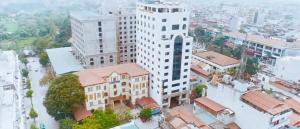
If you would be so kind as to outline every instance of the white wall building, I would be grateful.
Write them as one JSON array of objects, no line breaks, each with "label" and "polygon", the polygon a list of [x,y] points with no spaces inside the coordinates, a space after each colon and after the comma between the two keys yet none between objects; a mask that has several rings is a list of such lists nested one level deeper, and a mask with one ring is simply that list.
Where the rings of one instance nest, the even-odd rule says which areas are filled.
[{"label": "white wall building", "polygon": [[299,83],[300,81],[300,75],[299,77],[300,69],[297,67],[300,66],[300,56],[293,57],[289,56],[286,57],[283,57],[277,60],[276,65],[275,63],[275,67],[273,71],[273,72],[276,77],[286,81]]},{"label": "white wall building", "polygon": [[82,12],[70,13],[71,21],[72,35],[73,41],[72,45],[76,58],[82,63],[84,67],[103,66],[111,65],[117,63],[117,57],[116,32],[116,25],[117,19],[114,15],[110,14],[103,14],[101,15],[97,13],[87,12]]},{"label": "white wall building", "polygon": [[151,2],[141,2],[137,4],[137,63],[150,72],[150,95],[159,105],[169,107],[171,101],[178,104],[188,100],[189,86],[190,71],[192,47],[192,38],[188,36],[189,13],[188,12],[183,5],[176,3]]}]

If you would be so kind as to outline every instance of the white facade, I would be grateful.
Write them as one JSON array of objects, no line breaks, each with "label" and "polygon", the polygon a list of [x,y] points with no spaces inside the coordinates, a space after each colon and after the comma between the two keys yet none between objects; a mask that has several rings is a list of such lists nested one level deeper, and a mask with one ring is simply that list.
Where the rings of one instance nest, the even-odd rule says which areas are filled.
[{"label": "white facade", "polygon": [[119,62],[117,63],[125,63],[129,62],[134,63],[136,62],[136,16],[135,9],[133,8],[120,8],[118,12],[116,14],[118,18],[117,29],[117,41],[119,53]]},{"label": "white facade", "polygon": [[300,66],[300,56],[294,57],[286,56],[288,57],[283,57],[277,60],[275,67],[273,71],[274,75],[278,78],[291,82],[296,82],[296,83],[300,81],[300,75],[299,77],[300,69],[296,67]]},{"label": "white facade", "polygon": [[187,99],[189,87],[190,70],[192,50],[192,38],[188,36],[189,13],[183,6],[177,3],[147,2],[137,4],[137,63],[151,73],[150,80],[149,94],[160,106],[170,106],[171,99],[178,103],[176,104],[186,101]]},{"label": "white facade", "polygon": [[97,13],[87,12],[81,12],[79,13],[71,13],[71,23],[73,43],[72,44],[76,58],[82,63],[84,67],[103,66],[111,65],[117,63],[117,58],[116,35],[116,26],[117,18],[111,14],[101,15]]}]

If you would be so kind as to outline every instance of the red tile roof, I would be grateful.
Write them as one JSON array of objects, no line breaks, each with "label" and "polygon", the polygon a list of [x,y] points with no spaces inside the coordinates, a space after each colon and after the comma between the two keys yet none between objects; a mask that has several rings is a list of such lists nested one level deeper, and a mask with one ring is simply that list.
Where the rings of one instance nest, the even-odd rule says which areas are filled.
[{"label": "red tile roof", "polygon": [[191,66],[191,70],[197,74],[202,75],[205,77],[209,77],[210,74],[208,74],[210,73],[204,70],[199,66],[195,64],[192,64]]},{"label": "red tile roof", "polygon": [[86,109],[87,108],[83,105],[82,105],[75,107],[73,110],[73,115],[76,121],[80,121],[92,115],[92,113]]},{"label": "red tile roof", "polygon": [[300,114],[300,103],[292,98],[290,98],[284,101],[286,105],[287,105],[292,108],[292,110],[296,113]]},{"label": "red tile roof", "polygon": [[159,107],[154,100],[150,97],[143,97],[139,99],[138,98],[137,103],[138,105],[144,108],[155,108]]},{"label": "red tile roof", "polygon": [[221,66],[226,66],[238,64],[240,63],[240,61],[231,57],[229,57],[225,55],[212,51],[202,51],[204,52],[200,52],[193,54],[196,56],[203,59],[213,63],[217,64]]},{"label": "red tile roof", "polygon": [[193,113],[187,111],[187,110],[182,107],[177,107],[172,109],[171,108],[170,114],[171,116],[176,118],[177,117],[181,118],[185,123],[186,121],[186,124],[193,124],[197,127],[203,129],[210,129],[207,125],[198,118],[192,114]]},{"label": "red tile roof", "polygon": [[112,66],[102,67],[92,69],[88,69],[78,72],[74,73],[79,76],[79,80],[83,87],[89,86],[97,84],[105,83],[105,77],[111,76],[110,75],[114,72],[115,72],[119,74],[127,74],[132,77],[144,75],[148,75],[150,73],[144,69],[136,64],[132,63],[127,63],[129,64],[121,64]]},{"label": "red tile roof", "polygon": [[293,113],[293,115],[292,113],[289,117],[290,122],[289,120],[289,125],[292,126],[296,127],[300,127],[300,115],[298,114]]},{"label": "red tile roof", "polygon": [[258,109],[262,111],[267,112],[273,115],[275,115],[282,112],[287,110],[291,108],[286,105],[286,104],[280,101],[265,93],[263,93],[260,91],[251,91],[246,93],[241,96],[241,99],[247,103],[254,106]]},{"label": "red tile roof", "polygon": [[215,115],[216,115],[220,112],[226,109],[225,107],[208,98],[206,97],[201,97],[194,100],[194,101],[197,105],[202,107],[212,114]]},{"label": "red tile roof", "polygon": [[228,124],[225,126],[225,129],[241,129],[236,123],[233,122]]}]

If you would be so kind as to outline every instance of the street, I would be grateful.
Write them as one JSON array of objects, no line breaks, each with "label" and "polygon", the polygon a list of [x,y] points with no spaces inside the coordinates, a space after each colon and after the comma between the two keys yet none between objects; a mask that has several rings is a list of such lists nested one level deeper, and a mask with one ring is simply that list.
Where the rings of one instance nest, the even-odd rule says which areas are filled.
[{"label": "street", "polygon": [[[45,125],[45,129],[58,129],[58,122],[53,119],[47,112],[46,109],[43,104],[43,101],[47,92],[48,88],[47,86],[40,86],[39,81],[42,78],[45,71],[44,70],[39,63],[38,58],[28,58],[29,64],[28,62],[29,73],[29,77],[31,81],[31,87],[33,91],[33,97],[32,99],[34,108],[36,111],[38,115],[36,122],[37,127],[40,127],[41,123]],[[31,106],[30,103],[30,99],[26,99],[26,108],[27,114],[29,114]],[[33,121],[33,120],[29,118],[27,121],[27,125],[28,129],[29,129],[31,124]]]}]

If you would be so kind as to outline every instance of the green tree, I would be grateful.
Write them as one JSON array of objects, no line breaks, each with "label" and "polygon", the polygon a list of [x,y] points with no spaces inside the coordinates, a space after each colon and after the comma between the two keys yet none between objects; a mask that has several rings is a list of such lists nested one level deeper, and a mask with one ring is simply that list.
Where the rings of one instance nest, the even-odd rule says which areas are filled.
[{"label": "green tree", "polygon": [[100,110],[96,110],[93,114],[93,115],[85,119],[82,123],[75,125],[73,129],[109,129],[116,126],[120,125],[120,123],[118,119],[116,114],[111,110],[107,109],[109,110],[104,111]]},{"label": "green tree", "polygon": [[33,93],[33,89],[32,91],[31,89],[26,92],[26,97],[30,99],[31,103],[32,107],[33,106],[32,99]]},{"label": "green tree", "polygon": [[200,85],[197,85],[194,89],[197,96],[197,97],[201,97],[202,95],[203,89],[207,89],[207,86],[203,84],[198,84]]},{"label": "green tree", "polygon": [[46,66],[49,62],[49,58],[46,52],[44,51],[40,53],[39,57],[39,61],[42,66]]},{"label": "green tree", "polygon": [[76,122],[74,120],[67,118],[65,119],[63,119],[59,121],[59,129],[72,129],[73,127],[74,125],[75,127]]},{"label": "green tree", "polygon": [[34,41],[32,47],[33,45],[33,50],[38,54],[39,54],[45,50],[46,49],[51,47],[53,43],[52,40],[52,38],[50,37],[43,37],[41,38],[40,38]]},{"label": "green tree", "polygon": [[220,47],[222,47],[226,40],[227,39],[223,36],[216,38],[214,42],[214,44]]},{"label": "green tree", "polygon": [[22,71],[21,72],[23,77],[28,77],[29,72],[28,71],[27,69],[22,69]]},{"label": "green tree", "polygon": [[84,93],[83,88],[82,88],[77,76],[73,74],[66,74],[57,78],[52,81],[46,95],[46,97],[44,101],[44,104],[46,108],[48,113],[57,120],[63,119],[71,116],[72,110],[75,106],[80,104],[84,102]]},{"label": "green tree", "polygon": [[252,75],[256,74],[259,69],[258,67],[258,63],[257,59],[253,58],[255,59],[249,58],[248,59],[246,65],[246,67],[245,72],[250,75]]},{"label": "green tree", "polygon": [[195,39],[199,42],[203,44],[204,47],[204,45],[207,46],[210,41],[211,43],[212,37],[206,30],[201,27],[199,27],[195,29],[194,32],[195,36],[194,40]]},{"label": "green tree", "polygon": [[30,118],[34,119],[34,124],[35,122],[36,117],[38,117],[38,115],[36,111],[35,111],[33,107],[32,107],[29,114]]},{"label": "green tree", "polygon": [[35,124],[31,124],[30,129],[39,129]]},{"label": "green tree", "polygon": [[147,108],[145,108],[141,110],[139,115],[142,119],[149,120],[152,116],[151,109]]},{"label": "green tree", "polygon": [[27,89],[31,89],[31,82],[28,78],[26,81],[26,87]]},{"label": "green tree", "polygon": [[30,61],[26,60],[28,59],[22,56],[19,57],[19,58],[22,63],[25,64],[26,67],[27,65],[29,62]]}]

